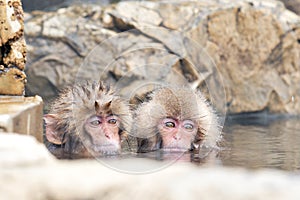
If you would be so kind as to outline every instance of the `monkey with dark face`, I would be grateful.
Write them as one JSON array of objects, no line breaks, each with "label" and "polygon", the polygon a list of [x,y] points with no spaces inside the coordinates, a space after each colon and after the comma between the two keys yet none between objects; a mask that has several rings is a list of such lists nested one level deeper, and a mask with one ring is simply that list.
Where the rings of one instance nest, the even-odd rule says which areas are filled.
[{"label": "monkey with dark face", "polygon": [[199,149],[199,147],[205,145],[211,147],[215,146],[219,136],[220,132],[217,117],[213,110],[204,98],[200,92],[196,92],[189,88],[164,87],[154,91],[149,96],[150,100],[143,103],[136,109],[135,116],[134,132],[138,139],[138,152],[146,152],[161,149],[168,151],[185,151]]},{"label": "monkey with dark face", "polygon": [[94,83],[78,84],[63,91],[58,98],[53,104],[50,110],[50,113],[44,116],[44,118],[46,125],[46,136],[48,149],[55,155],[60,158],[85,158],[93,156],[117,154],[121,152],[121,140],[125,138],[131,125],[132,121],[131,111],[127,103],[118,96],[115,93],[114,89],[103,84],[103,82]]}]

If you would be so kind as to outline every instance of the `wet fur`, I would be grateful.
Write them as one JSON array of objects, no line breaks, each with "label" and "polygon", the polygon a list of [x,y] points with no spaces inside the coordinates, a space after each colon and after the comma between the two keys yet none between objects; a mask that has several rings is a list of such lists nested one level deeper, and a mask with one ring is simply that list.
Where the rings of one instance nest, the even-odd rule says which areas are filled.
[{"label": "wet fur", "polygon": [[[114,89],[100,81],[91,83],[89,82],[82,84],[76,84],[72,87],[69,87],[62,91],[58,97],[51,106],[49,114],[55,114],[57,124],[56,122],[54,129],[60,133],[59,136],[62,142],[62,145],[56,145],[46,141],[49,150],[58,157],[64,158],[89,157],[90,155],[83,153],[85,152],[85,148],[80,138],[80,134],[85,131],[83,127],[87,118],[99,112],[104,112],[108,113],[111,112],[119,117],[121,121],[119,135],[120,133],[121,138],[125,138],[128,132],[131,128],[132,118],[128,103],[126,102],[116,95]],[[103,109],[99,109],[100,105]]]},{"label": "wet fur", "polygon": [[220,129],[217,116],[212,108],[199,91],[196,92],[189,88],[185,87],[164,87],[156,90],[151,93],[148,101],[142,103],[136,110],[134,118],[135,123],[133,130],[138,138],[138,152],[145,152],[155,150],[161,148],[162,144],[161,137],[157,128],[157,126],[160,120],[166,117],[173,117],[183,119],[190,119],[196,122],[198,126],[197,134],[191,146],[191,150],[196,146],[205,145],[211,147],[215,146],[220,134]]}]

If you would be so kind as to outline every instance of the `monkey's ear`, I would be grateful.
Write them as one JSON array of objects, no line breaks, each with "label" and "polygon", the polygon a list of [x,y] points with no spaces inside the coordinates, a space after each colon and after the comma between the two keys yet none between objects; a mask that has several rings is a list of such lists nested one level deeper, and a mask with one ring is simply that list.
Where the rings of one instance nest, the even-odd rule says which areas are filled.
[{"label": "monkey's ear", "polygon": [[98,102],[99,101],[95,101],[94,107],[95,105],[95,110],[97,113],[100,108],[100,106]]},{"label": "monkey's ear", "polygon": [[111,110],[111,107],[110,109],[112,101],[110,101],[106,103],[103,107],[104,110]]},{"label": "monkey's ear", "polygon": [[54,144],[60,145],[61,144],[65,143],[65,140],[63,140],[63,134],[65,133],[60,132],[56,129],[57,123],[58,122],[57,118],[55,114],[47,114],[42,118],[45,120],[46,132],[46,137],[48,141]]},{"label": "monkey's ear", "polygon": [[95,105],[94,103],[96,113],[99,114],[103,114],[103,112],[107,112],[111,110],[111,107],[112,101],[110,101],[106,103],[101,107],[100,106],[99,102],[97,101],[95,101]]}]

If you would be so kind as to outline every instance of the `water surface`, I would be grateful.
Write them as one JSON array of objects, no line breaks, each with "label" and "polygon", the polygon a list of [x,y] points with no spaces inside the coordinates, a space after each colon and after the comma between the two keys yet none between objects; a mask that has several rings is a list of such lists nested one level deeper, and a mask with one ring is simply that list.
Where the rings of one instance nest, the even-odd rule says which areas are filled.
[{"label": "water surface", "polygon": [[[241,167],[249,169],[253,169],[270,168],[291,171],[296,171],[300,170],[300,119],[279,119],[259,117],[254,119],[248,118],[234,120],[230,120],[226,122],[223,130],[224,134],[224,141],[220,151],[213,151],[205,157],[206,153],[200,153],[200,156],[189,152],[183,153],[168,153],[160,151],[139,154],[134,156],[136,158],[146,158],[152,160],[158,160],[168,164],[162,164],[166,166],[175,162],[191,162],[200,167],[204,165],[207,166],[218,166]],[[136,161],[135,165],[140,165],[139,161],[134,160],[130,162]]]},{"label": "water surface", "polygon": [[251,169],[256,169],[269,168],[290,171],[300,171],[300,119],[277,119],[259,118],[255,119],[245,118],[246,119],[230,120],[226,122],[223,131],[223,136],[224,142],[222,142],[221,150],[202,149],[198,155],[191,152],[168,152],[161,150],[145,153],[136,153],[136,146],[131,146],[131,148],[123,151],[121,155],[93,156],[100,162],[106,166],[121,172],[130,173],[145,173],[157,171],[165,168],[175,163],[192,163],[199,167],[206,166],[217,166],[240,167]]},{"label": "water surface", "polygon": [[223,166],[238,166],[255,169],[258,168],[272,168],[295,171],[300,169],[300,119],[257,119],[255,120],[247,119],[226,123],[224,130],[224,138],[226,142],[227,149],[222,151],[220,154],[220,159]]}]

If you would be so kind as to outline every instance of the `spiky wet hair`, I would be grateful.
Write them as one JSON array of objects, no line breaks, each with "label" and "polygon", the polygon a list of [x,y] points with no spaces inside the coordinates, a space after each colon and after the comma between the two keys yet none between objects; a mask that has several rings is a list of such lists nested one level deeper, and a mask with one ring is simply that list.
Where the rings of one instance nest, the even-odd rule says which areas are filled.
[{"label": "spiky wet hair", "polygon": [[149,100],[141,104],[135,112],[135,125],[133,129],[138,138],[148,138],[153,137],[147,143],[153,148],[155,141],[153,136],[158,133],[157,126],[161,120],[167,117],[173,117],[178,118],[181,120],[189,119],[194,121],[198,126],[197,134],[194,141],[195,144],[199,144],[205,142],[206,145],[211,146],[215,146],[218,136],[219,138],[220,131],[217,116],[212,108],[199,91],[194,91],[190,88],[186,87],[180,87],[164,86],[166,87],[159,88],[153,91],[149,96]]},{"label": "spiky wet hair", "polygon": [[78,135],[81,131],[80,129],[87,118],[95,114],[103,114],[100,112],[112,112],[106,114],[114,114],[120,118],[120,135],[126,135],[130,128],[132,122],[132,118],[129,106],[121,97],[115,94],[115,90],[108,85],[106,85],[101,81],[97,82],[87,82],[78,84],[74,84],[73,86],[65,88],[51,106],[50,111],[50,115],[51,113],[55,114],[57,123],[55,129],[59,131],[65,135],[61,138],[65,138],[71,135]]}]

